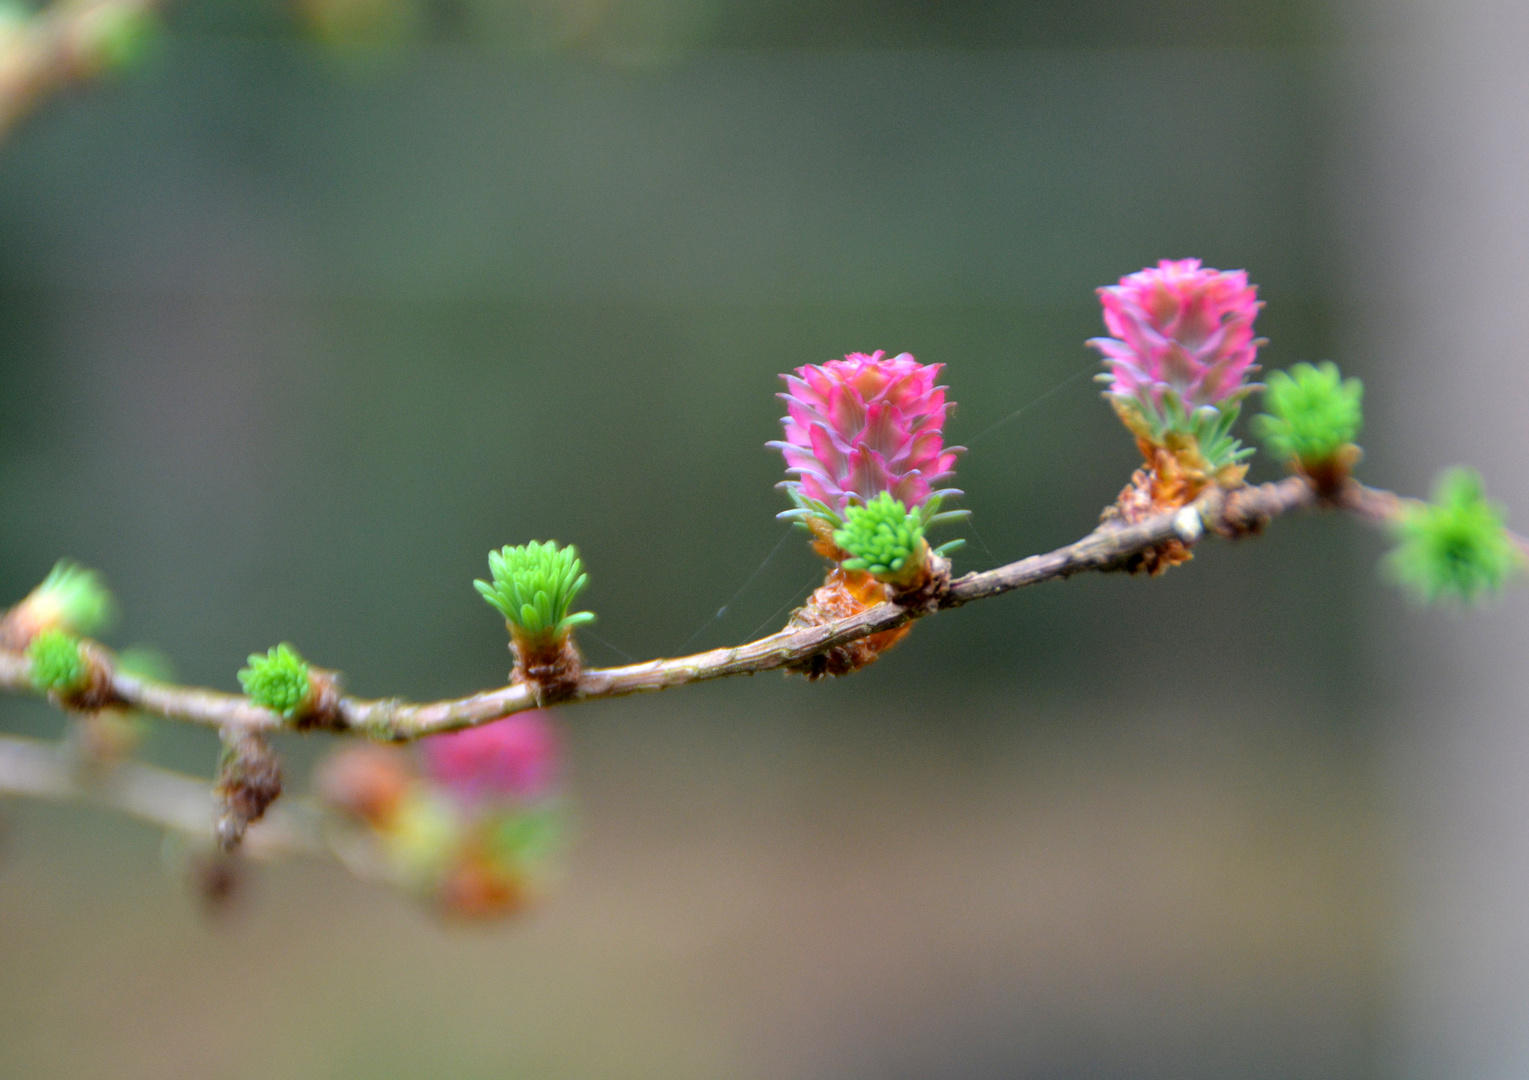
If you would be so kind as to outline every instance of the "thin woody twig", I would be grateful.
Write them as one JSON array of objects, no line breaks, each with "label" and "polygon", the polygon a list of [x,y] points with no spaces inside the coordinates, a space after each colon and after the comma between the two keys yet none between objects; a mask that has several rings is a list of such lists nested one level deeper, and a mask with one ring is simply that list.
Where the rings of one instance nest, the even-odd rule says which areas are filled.
[{"label": "thin woody twig", "polygon": [[[1335,498],[1321,499],[1308,480],[1295,475],[1280,482],[1231,490],[1212,489],[1190,506],[1130,525],[1100,527],[1079,540],[1054,551],[953,580],[936,607],[949,608],[1086,571],[1103,571],[1121,567],[1130,557],[1174,539],[1190,547],[1207,531],[1233,539],[1257,531],[1268,521],[1291,512],[1320,505],[1346,510],[1374,523],[1390,520],[1407,503],[1396,495],[1350,482]],[[682,657],[583,672],[573,692],[559,703],[587,701],[657,691],[696,682],[793,667],[831,648],[900,626],[928,612],[887,602],[853,616],[810,627],[786,629],[747,644]],[[483,724],[541,704],[529,684],[514,684],[464,698],[419,704],[393,699],[339,698],[333,713],[332,729],[388,741],[408,741],[429,735]],[[239,695],[157,682],[114,671],[109,689],[121,703],[160,717],[236,731],[275,731],[297,725]],[[0,689],[31,690],[28,660],[22,655],[0,651]]]},{"label": "thin woody twig", "polygon": [[[80,800],[122,812],[141,821],[212,843],[217,799],[208,782],[143,763],[125,762],[107,766],[87,762],[70,752],[69,745],[13,736],[0,736],[0,792],[59,801]],[[271,808],[261,821],[251,826],[243,844],[252,856],[319,855],[327,851],[316,810],[297,798]]]}]

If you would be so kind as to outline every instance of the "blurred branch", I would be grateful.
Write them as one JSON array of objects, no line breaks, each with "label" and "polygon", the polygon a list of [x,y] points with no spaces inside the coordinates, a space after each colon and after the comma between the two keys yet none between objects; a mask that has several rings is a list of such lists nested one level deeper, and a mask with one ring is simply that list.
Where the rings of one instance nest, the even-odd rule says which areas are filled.
[{"label": "blurred branch", "polygon": [[[106,765],[83,760],[67,743],[55,743],[15,736],[0,736],[0,793],[35,797],[58,801],[81,800],[123,813],[146,823],[202,840],[211,848],[218,801],[209,782],[172,771],[135,762]],[[244,847],[253,856],[316,855],[327,852],[317,808],[295,798],[271,809],[264,819],[250,827]]]},{"label": "blurred branch", "polygon": [[[1131,558],[1174,541],[1190,548],[1208,531],[1233,540],[1259,531],[1268,521],[1291,512],[1317,506],[1343,509],[1375,524],[1389,521],[1413,501],[1350,481],[1333,496],[1324,500],[1305,477],[1293,476],[1277,483],[1226,490],[1214,487],[1192,505],[1129,525],[1104,525],[1070,545],[990,570],[960,577],[920,608],[885,602],[852,616],[807,627],[791,627],[751,643],[673,659],[661,659],[622,667],[585,670],[563,702],[587,701],[661,690],[701,681],[796,667],[834,647],[899,627],[929,614],[1046,581],[1064,579],[1081,572],[1122,569]],[[417,704],[395,699],[369,700],[340,696],[326,716],[323,727],[386,741],[407,741],[433,734],[477,726],[544,704],[531,684],[518,683],[459,699]],[[225,731],[266,732],[303,726],[238,695],[162,683],[118,671],[109,672],[108,699],[163,718],[207,725]],[[22,654],[0,650],[0,688],[32,692],[29,662]]]},{"label": "blurred branch", "polygon": [[142,32],[165,0],[57,0],[43,11],[0,27],[0,141],[8,136],[20,120],[48,96],[71,84],[91,80],[131,59],[130,53],[141,45]]}]

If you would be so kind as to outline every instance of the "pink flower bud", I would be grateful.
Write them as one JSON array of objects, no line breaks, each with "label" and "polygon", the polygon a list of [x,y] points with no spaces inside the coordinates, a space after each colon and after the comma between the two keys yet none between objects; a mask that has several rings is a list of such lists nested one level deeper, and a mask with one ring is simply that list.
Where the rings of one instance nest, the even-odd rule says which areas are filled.
[{"label": "pink flower bud", "polygon": [[547,796],[556,781],[560,762],[559,742],[548,712],[541,710],[522,712],[492,723],[422,740],[428,774],[463,803],[510,802],[527,803]]},{"label": "pink flower bud", "polygon": [[1252,324],[1262,304],[1256,298],[1256,286],[1249,286],[1245,271],[1222,271],[1202,267],[1199,259],[1163,260],[1156,266],[1123,277],[1117,286],[1099,288],[1105,325],[1114,337],[1091,339],[1088,344],[1103,353],[1109,387],[1105,393],[1121,406],[1141,408],[1155,418],[1166,416],[1165,395],[1174,395],[1185,414],[1205,405],[1217,406],[1238,400],[1248,392],[1247,377],[1258,368],[1253,363],[1262,340],[1253,338]]},{"label": "pink flower bud", "polygon": [[934,385],[941,365],[920,365],[908,352],[888,359],[879,351],[872,354],[851,353],[844,360],[800,367],[794,375],[783,376],[789,390],[779,396],[786,402],[785,439],[767,444],[782,451],[790,474],[797,478],[783,484],[800,497],[820,502],[840,516],[851,503],[863,504],[885,491],[912,510],[928,500],[936,485],[951,476],[959,447],[944,448],[942,426],[948,410],[944,387]]}]

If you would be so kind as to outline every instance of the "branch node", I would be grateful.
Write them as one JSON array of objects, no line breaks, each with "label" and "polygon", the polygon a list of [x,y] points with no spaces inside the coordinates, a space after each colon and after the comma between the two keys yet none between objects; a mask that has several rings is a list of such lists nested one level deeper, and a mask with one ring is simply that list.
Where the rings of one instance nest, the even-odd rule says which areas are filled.
[{"label": "branch node", "polygon": [[1182,508],[1175,516],[1173,523],[1175,533],[1183,544],[1192,547],[1203,535],[1204,527],[1199,508],[1192,504]]},{"label": "branch node", "polygon": [[345,729],[346,724],[341,712],[341,704],[343,696],[343,676],[337,671],[309,667],[309,693],[303,707],[293,718],[293,725],[299,731],[322,730],[340,731]]},{"label": "branch node", "polygon": [[409,737],[400,729],[399,716],[407,707],[405,702],[397,698],[389,698],[366,703],[362,719],[358,722],[351,720],[345,726],[350,729],[357,730],[369,740],[380,743],[400,743],[409,741]]},{"label": "branch node", "polygon": [[919,579],[910,587],[892,590],[890,600],[917,617],[933,613],[943,607],[949,593],[951,578],[951,565],[949,560],[930,551],[925,560]]},{"label": "branch node", "polygon": [[1279,492],[1278,484],[1265,484],[1254,487],[1244,487],[1223,494],[1214,508],[1207,506],[1208,518],[1214,522],[1216,532],[1225,539],[1234,541],[1261,534],[1273,517],[1273,504]]},{"label": "branch node", "polygon": [[238,846],[250,824],[259,820],[282,792],[282,774],[279,761],[264,737],[254,732],[225,732],[216,790],[221,802],[221,810],[214,826],[219,848],[226,853]]},{"label": "branch node", "polygon": [[[793,612],[788,624],[793,630],[826,625],[852,617],[890,599],[890,589],[866,572],[833,567],[829,572],[823,585],[813,592],[807,604]],[[912,629],[908,624],[831,646],[784,665],[787,671],[801,674],[813,681],[823,677],[847,675],[875,661],[879,655],[900,641]]]},{"label": "branch node", "polygon": [[512,684],[527,684],[538,707],[569,698],[577,691],[582,670],[582,657],[568,632],[545,639],[522,634],[512,623],[510,648],[516,659],[510,676]]},{"label": "branch node", "polygon": [[86,713],[94,713],[123,702],[113,686],[113,667],[110,655],[105,649],[91,642],[81,641],[79,647],[80,655],[85,664],[86,672],[84,684],[78,689],[67,691],[50,691],[49,697],[54,703],[67,710]]}]

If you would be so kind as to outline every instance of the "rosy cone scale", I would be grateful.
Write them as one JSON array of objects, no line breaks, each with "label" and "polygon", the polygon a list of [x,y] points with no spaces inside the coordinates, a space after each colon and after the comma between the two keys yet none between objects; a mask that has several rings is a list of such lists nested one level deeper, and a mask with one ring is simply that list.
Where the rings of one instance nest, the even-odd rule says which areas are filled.
[{"label": "rosy cone scale", "polygon": [[800,367],[784,377],[788,390],[780,395],[789,413],[783,420],[785,439],[767,444],[781,450],[793,479],[782,484],[801,500],[819,502],[840,518],[851,503],[864,503],[886,491],[910,509],[922,506],[950,474],[960,448],[943,446],[942,426],[950,406],[936,380],[942,365],[921,365],[907,352],[888,359],[880,349],[873,354],[851,353],[844,360]]},{"label": "rosy cone scale", "polygon": [[1106,393],[1133,432],[1158,444],[1176,404],[1182,414],[1204,406],[1223,406],[1240,400],[1252,387],[1245,381],[1254,370],[1257,349],[1263,342],[1253,336],[1252,325],[1261,306],[1244,270],[1222,271],[1202,266],[1199,259],[1167,260],[1122,278],[1117,285],[1099,288],[1105,326],[1114,337],[1092,338],[1087,344],[1099,350],[1108,369]]}]

